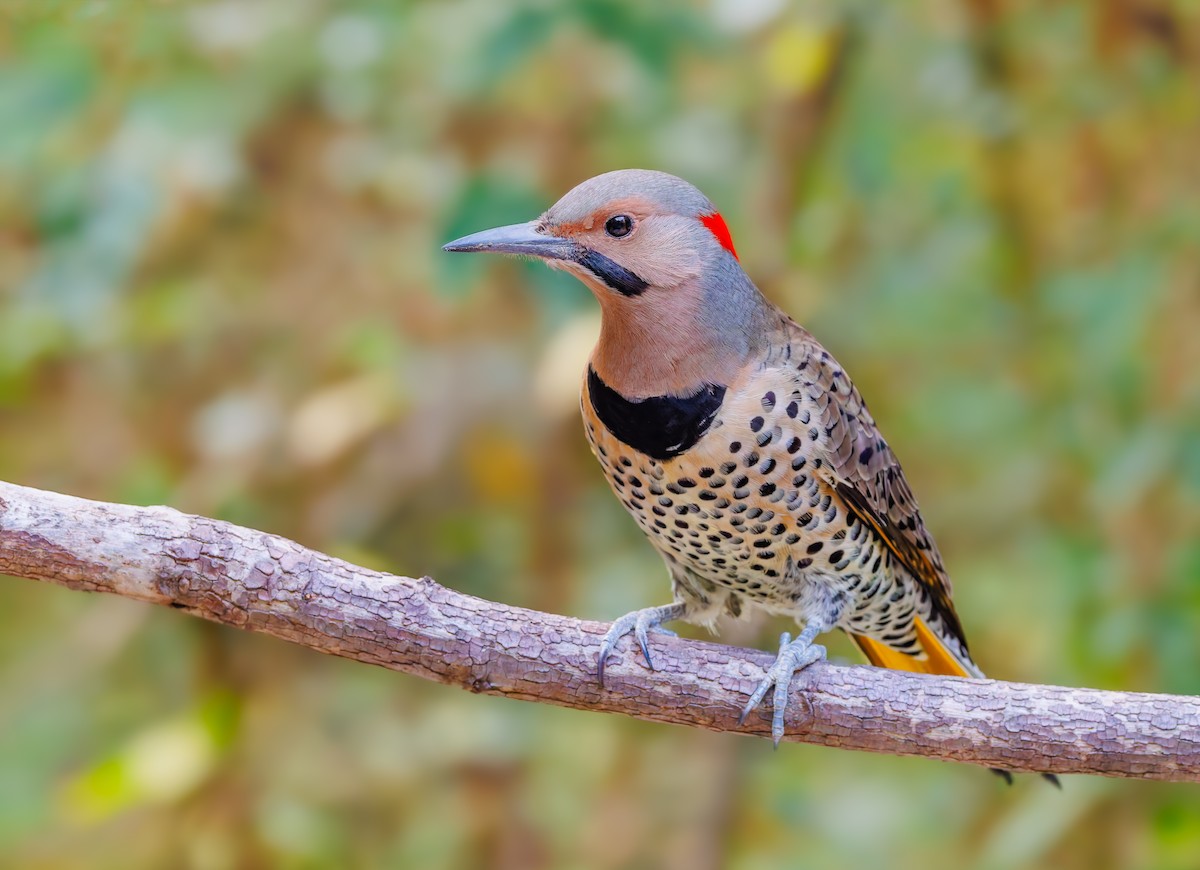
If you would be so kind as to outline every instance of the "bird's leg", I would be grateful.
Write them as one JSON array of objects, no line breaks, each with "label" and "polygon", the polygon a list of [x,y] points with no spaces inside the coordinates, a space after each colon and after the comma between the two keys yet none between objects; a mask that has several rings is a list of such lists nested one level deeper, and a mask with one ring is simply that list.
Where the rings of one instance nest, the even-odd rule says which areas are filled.
[{"label": "bird's leg", "polygon": [[780,649],[777,658],[745,706],[739,719],[739,724],[743,724],[749,715],[761,702],[769,690],[774,685],[772,729],[772,737],[776,748],[784,736],[784,721],[791,679],[794,673],[815,662],[826,659],[826,648],[812,641],[826,628],[821,621],[809,621],[794,642],[788,632],[781,634]]},{"label": "bird's leg", "polygon": [[627,634],[634,633],[649,669],[654,670],[648,644],[648,635],[651,631],[675,637],[675,633],[661,627],[661,623],[681,618],[687,613],[687,604],[678,601],[671,604],[634,611],[616,620],[602,641],[598,661],[598,679],[603,686],[606,661],[614,650],[618,641]]}]

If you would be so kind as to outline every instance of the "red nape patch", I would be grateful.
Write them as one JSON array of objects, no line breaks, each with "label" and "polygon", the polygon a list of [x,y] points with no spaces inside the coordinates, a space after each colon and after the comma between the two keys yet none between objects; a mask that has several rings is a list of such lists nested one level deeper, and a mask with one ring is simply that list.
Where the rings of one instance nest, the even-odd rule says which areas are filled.
[{"label": "red nape patch", "polygon": [[730,252],[735,258],[739,259],[732,240],[730,232],[722,216],[718,212],[700,217],[702,224],[711,231],[723,248]]}]

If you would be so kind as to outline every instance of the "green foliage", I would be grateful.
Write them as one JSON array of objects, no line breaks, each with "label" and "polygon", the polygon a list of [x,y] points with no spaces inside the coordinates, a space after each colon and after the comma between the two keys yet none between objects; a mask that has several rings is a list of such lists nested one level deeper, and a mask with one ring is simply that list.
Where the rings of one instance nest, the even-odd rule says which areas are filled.
[{"label": "green foliage", "polygon": [[[748,271],[846,363],[904,462],[953,575],[962,618],[981,665],[999,678],[1194,693],[1200,619],[1200,173],[1197,4],[941,4],[509,2],[6,0],[0,21],[0,479],[100,498],[171,505],[268,529],[349,558],[516,604],[601,619],[666,599],[663,568],[603,486],[575,420],[578,377],[596,325],[592,300],[566,277],[532,265],[442,256],[439,244],[463,232],[530,219],[573,184],[603,170],[640,164],[686,175],[721,205]],[[779,867],[1194,867],[1200,846],[1200,805],[1187,787],[1068,778],[1060,795],[1026,778],[1010,790],[978,770],[709,735],[470,695],[132,604],[6,579],[0,602],[0,865],[48,867]],[[778,624],[726,630],[725,639],[772,648]]]}]

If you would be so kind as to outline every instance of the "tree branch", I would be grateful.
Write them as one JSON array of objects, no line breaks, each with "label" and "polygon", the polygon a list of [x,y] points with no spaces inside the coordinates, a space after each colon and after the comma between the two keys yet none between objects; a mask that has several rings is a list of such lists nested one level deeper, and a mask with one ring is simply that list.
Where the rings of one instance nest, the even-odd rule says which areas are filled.
[{"label": "tree branch", "polygon": [[[649,672],[628,642],[623,642],[601,688],[595,677],[596,652],[606,625],[496,604],[449,590],[428,578],[414,579],[371,571],[307,549],[284,538],[160,507],[140,507],[94,502],[0,482],[0,573],[168,605],[216,622],[265,633],[318,650],[480,692],[722,731],[768,734],[769,703],[742,729],[736,724],[740,708],[771,661],[770,654],[704,642],[652,637],[657,671]],[[1200,698],[1116,692],[928,676],[822,663],[798,673],[787,723],[787,740],[902,755],[917,755],[1002,768],[1200,782]]]}]

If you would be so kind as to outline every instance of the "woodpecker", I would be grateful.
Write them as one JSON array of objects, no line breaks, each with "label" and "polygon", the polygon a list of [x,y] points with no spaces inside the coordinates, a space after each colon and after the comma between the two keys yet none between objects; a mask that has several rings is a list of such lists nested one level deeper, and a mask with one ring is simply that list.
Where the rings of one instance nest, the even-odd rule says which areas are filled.
[{"label": "woodpecker", "polygon": [[443,246],[445,251],[502,253],[535,257],[578,278],[596,297],[602,312],[601,332],[582,379],[581,406],[586,436],[612,490],[666,562],[674,601],[617,618],[599,646],[598,676],[621,638],[633,633],[648,666],[653,668],[648,635],[672,619],[712,627],[717,618],[755,609],[796,619],[799,635],[782,635],[778,656],[744,707],[743,721],[773,689],[773,741],[782,740],[789,684],[795,672],[827,656],[817,637],[835,628],[847,631],[873,665],[913,672],[983,677],[971,656],[952,601],[950,580],[900,465],[844,368],[812,335],[764,297],[742,269],[725,221],[711,202],[692,185],[667,173],[632,169],[603,174],[579,184],[536,220],[469,235]]}]

